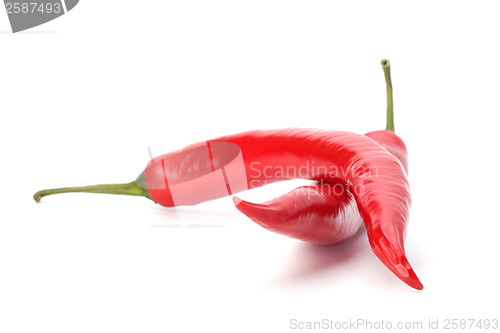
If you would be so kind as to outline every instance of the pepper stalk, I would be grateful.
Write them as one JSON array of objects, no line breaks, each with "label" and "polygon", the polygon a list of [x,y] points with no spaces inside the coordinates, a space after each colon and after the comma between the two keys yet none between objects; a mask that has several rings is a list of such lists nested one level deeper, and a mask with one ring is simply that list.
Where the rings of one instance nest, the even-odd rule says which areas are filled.
[{"label": "pepper stalk", "polygon": [[151,199],[149,192],[145,189],[144,184],[144,177],[142,173],[136,180],[129,183],[117,184],[104,184],[87,186],[75,187],[71,187],[51,189],[43,190],[36,192],[33,197],[35,201],[40,202],[41,198],[50,195],[56,194],[76,192],[87,193],[95,193],[112,194],[136,196],[143,196],[149,199]]},{"label": "pepper stalk", "polygon": [[386,82],[387,98],[387,117],[386,130],[390,131],[395,132],[394,124],[393,103],[393,96],[392,83],[390,71],[390,61],[387,59],[382,59],[381,63],[384,73]]}]

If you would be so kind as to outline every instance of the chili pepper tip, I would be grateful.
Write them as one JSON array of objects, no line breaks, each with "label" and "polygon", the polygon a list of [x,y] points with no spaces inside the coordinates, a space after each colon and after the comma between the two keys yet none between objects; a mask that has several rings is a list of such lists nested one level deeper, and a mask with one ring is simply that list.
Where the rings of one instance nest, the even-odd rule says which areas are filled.
[{"label": "chili pepper tip", "polygon": [[380,235],[372,235],[368,237],[370,238],[370,244],[375,255],[400,279],[409,286],[418,290],[422,290],[423,286],[407,259],[403,247],[400,245],[392,243],[386,236]]},{"label": "chili pepper tip", "polygon": [[235,196],[231,199],[233,199],[233,202],[235,206],[236,206],[242,202],[243,200],[236,196]]}]

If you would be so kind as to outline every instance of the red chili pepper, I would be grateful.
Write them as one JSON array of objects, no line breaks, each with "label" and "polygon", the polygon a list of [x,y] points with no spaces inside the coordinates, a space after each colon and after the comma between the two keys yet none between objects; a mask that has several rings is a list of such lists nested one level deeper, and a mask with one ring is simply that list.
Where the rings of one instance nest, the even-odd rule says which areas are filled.
[{"label": "red chili pepper", "polygon": [[[295,190],[271,201],[260,205],[246,202],[236,197],[234,199],[237,208],[255,222],[269,230],[307,241],[324,244],[332,244],[343,240],[353,235],[358,228],[359,215],[353,207],[354,202],[348,202],[346,197],[342,197],[331,191],[331,185],[328,191],[321,191],[321,195],[307,196],[301,191]],[[388,102],[387,119],[387,130],[369,132],[365,135],[376,141],[399,159],[407,172],[408,170],[407,150],[404,143],[394,132],[392,89],[390,74],[390,64],[388,60],[383,60],[382,64],[386,78]],[[311,228],[315,230],[324,230],[321,234],[312,236],[307,233]],[[294,207],[294,212],[301,212],[298,214],[287,214],[287,207]],[[323,205],[319,207],[316,202],[319,199]],[[341,184],[334,184],[338,188],[343,188]],[[376,252],[377,245],[372,244]],[[308,193],[314,188],[308,188]],[[308,219],[312,215],[315,219]],[[345,229],[350,225],[352,229]],[[300,209],[295,208],[300,204]]]},{"label": "red chili pepper", "polygon": [[[128,183],[48,190],[37,192],[34,197],[38,202],[45,195],[69,192],[85,192],[139,195],[145,196],[164,206],[191,205],[225,196],[278,181],[299,178],[309,179],[332,185],[341,184],[354,199],[366,227],[372,249],[382,262],[402,280],[416,289],[423,288],[406,258],[403,245],[410,204],[409,186],[403,164],[385,148],[367,136],[341,131],[329,131],[310,129],[283,129],[279,130],[255,131],[226,136],[193,145],[179,151],[154,158],[135,182]],[[317,198],[301,207],[295,207],[295,217],[291,216],[291,226],[280,231],[319,243],[332,241],[332,235],[323,231],[333,226],[324,222],[333,216],[336,225],[343,231],[354,229],[353,225],[348,226],[347,222],[356,223],[353,214],[339,218],[341,211],[345,214],[353,205],[351,196],[339,197],[324,194],[324,186],[306,189]],[[297,222],[304,221],[304,212],[317,207],[322,217],[314,223],[297,226]],[[392,141],[393,135],[371,134],[377,136],[391,148],[400,147]],[[279,213],[281,203],[291,202],[288,197],[282,197],[278,202],[267,203]],[[337,214],[333,213],[325,214],[325,209],[337,206]],[[405,150],[392,152],[404,161]],[[249,213],[250,203],[238,208]],[[243,204],[236,199],[237,206]]]}]

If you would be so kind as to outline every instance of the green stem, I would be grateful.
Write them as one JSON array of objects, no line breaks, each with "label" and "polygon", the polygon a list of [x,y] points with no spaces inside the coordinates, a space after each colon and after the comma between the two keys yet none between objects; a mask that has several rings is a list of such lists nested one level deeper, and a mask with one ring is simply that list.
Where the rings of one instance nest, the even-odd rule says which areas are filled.
[{"label": "green stem", "polygon": [[389,130],[395,132],[394,124],[393,107],[393,97],[392,84],[390,70],[390,64],[389,60],[385,59],[384,58],[381,62],[385,77],[387,89],[387,121],[386,130]]},{"label": "green stem", "polygon": [[147,190],[137,185],[136,181],[122,184],[107,184],[87,186],[77,187],[72,187],[53,189],[49,189],[40,191],[35,193],[33,197],[35,201],[40,202],[41,198],[49,195],[65,193],[76,192],[94,193],[115,194],[121,195],[142,196],[151,199],[151,198]]}]

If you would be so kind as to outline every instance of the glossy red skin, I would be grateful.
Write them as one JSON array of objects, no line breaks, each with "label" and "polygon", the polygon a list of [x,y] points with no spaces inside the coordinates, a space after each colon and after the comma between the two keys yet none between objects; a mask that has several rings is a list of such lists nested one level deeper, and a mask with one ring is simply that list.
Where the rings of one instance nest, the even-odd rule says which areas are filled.
[{"label": "glossy red skin", "polygon": [[402,139],[392,131],[386,130],[377,130],[379,131],[374,131],[364,134],[374,140],[387,150],[393,155],[402,163],[407,174],[409,170],[408,167],[408,155],[406,146]]},{"label": "glossy red skin", "polygon": [[[406,233],[405,226],[395,225],[393,231],[391,227],[381,228],[372,228],[368,235],[371,246],[374,252],[391,270],[394,274],[398,275],[406,276],[407,272],[405,268],[409,265],[405,256],[401,257],[401,250],[404,254],[404,249],[403,244]],[[377,142],[400,161],[407,175],[409,171],[408,164],[408,155],[406,146],[402,139],[392,131],[386,130],[379,130],[364,134]],[[418,279],[414,280],[409,285],[419,290],[423,289],[423,286]],[[391,238],[394,242],[395,238],[400,247],[396,248],[387,240]],[[387,261],[395,264],[388,264]],[[399,262],[402,264],[397,264]]]},{"label": "glossy red skin", "polygon": [[[406,258],[404,250],[404,240],[411,202],[409,186],[403,164],[386,149],[367,136],[341,131],[327,131],[311,129],[282,129],[280,130],[254,131],[222,137],[207,142],[227,142],[236,144],[241,150],[246,170],[248,188],[262,186],[273,182],[296,178],[319,180],[326,183],[336,184],[340,181],[345,183],[353,194],[361,216],[364,222],[372,249],[379,259],[398,277],[413,288],[422,289],[423,287]],[[161,180],[162,156],[151,161],[144,171],[146,186],[153,200],[165,206],[171,206],[173,202],[168,188],[157,188]],[[169,167],[175,169],[185,166],[188,159],[191,170],[208,170],[207,161],[198,161],[196,156],[186,156]],[[197,189],[205,194],[200,202],[220,197],[221,193],[210,195],[211,187]],[[278,174],[264,174],[264,168],[278,169],[283,167],[286,172]],[[182,177],[190,178],[189,171],[185,175],[177,176],[177,182],[182,184]],[[287,167],[293,167],[295,171],[292,175]],[[337,171],[331,173],[332,167]],[[296,170],[303,170],[302,174]],[[194,201],[189,204],[198,203]]]},{"label": "glossy red skin", "polygon": [[[360,226],[362,221],[355,202],[350,192],[346,190],[342,184],[327,184],[301,187],[265,203],[259,204],[249,202],[233,197],[237,209],[258,224],[268,230],[293,238],[309,242],[326,245],[340,242],[354,235]],[[383,130],[370,132],[365,135],[376,141],[401,161],[406,171],[408,170],[408,162],[406,146],[402,140],[392,131]]]},{"label": "glossy red skin", "polygon": [[309,242],[325,245],[336,244],[354,235],[362,224],[362,220],[359,214],[353,195],[340,184],[335,185],[319,183],[311,186],[303,186],[293,190],[277,198],[261,204],[252,203],[233,197],[236,208],[255,222],[266,229],[286,236]]}]

